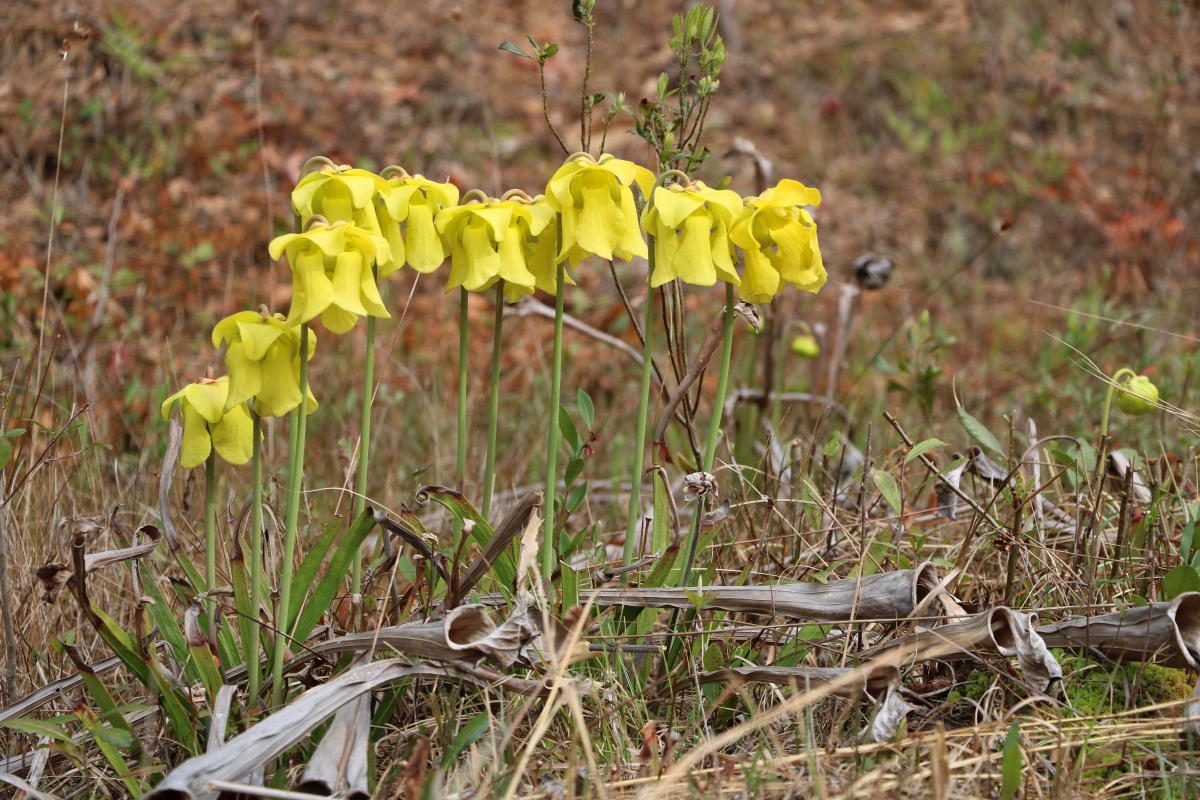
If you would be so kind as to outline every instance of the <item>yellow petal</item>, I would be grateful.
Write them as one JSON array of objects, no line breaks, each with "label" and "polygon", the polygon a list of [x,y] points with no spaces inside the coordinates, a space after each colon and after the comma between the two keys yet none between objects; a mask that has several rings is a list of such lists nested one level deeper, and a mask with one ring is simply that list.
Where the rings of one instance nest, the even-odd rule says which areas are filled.
[{"label": "yellow petal", "polygon": [[210,424],[216,424],[223,416],[225,401],[228,390],[228,381],[226,377],[215,381],[189,384],[184,390],[185,401]]},{"label": "yellow petal", "polygon": [[364,270],[359,284],[360,288],[359,300],[368,314],[375,317],[387,319],[391,316],[382,300],[376,280],[369,270]]},{"label": "yellow petal", "polygon": [[379,176],[366,170],[356,168],[338,173],[335,178],[346,188],[352,200],[353,207],[357,209],[363,209],[370,206],[373,198],[378,190],[382,189],[383,181]]},{"label": "yellow petal", "polygon": [[287,320],[287,325],[297,325],[309,321],[317,316],[334,301],[333,287],[325,273],[325,259],[319,251],[312,251],[299,258],[293,268],[293,292],[292,301]]},{"label": "yellow petal", "polygon": [[368,313],[359,300],[361,279],[364,268],[364,259],[360,252],[351,250],[340,254],[336,259],[332,282],[333,292],[333,302],[344,311],[363,316]]},{"label": "yellow petal", "polygon": [[651,276],[651,287],[656,288],[678,277],[675,270],[676,257],[679,249],[678,234],[674,229],[668,228],[658,223],[656,214],[652,214],[649,219],[653,220],[653,225],[651,229],[655,244],[655,259],[654,270]]},{"label": "yellow petal", "polygon": [[712,259],[719,279],[735,285],[740,285],[741,280],[737,273],[732,257],[732,250],[728,237],[726,226],[723,220],[714,220],[714,226],[710,235]]},{"label": "yellow petal", "polygon": [[623,240],[625,217],[613,195],[612,188],[607,181],[594,180],[592,175],[585,175],[579,187],[579,198],[576,202],[577,216],[573,232],[578,248],[606,260],[612,260],[614,247]]},{"label": "yellow petal", "polygon": [[743,251],[743,255],[745,268],[743,272],[739,295],[745,300],[752,303],[767,303],[779,292],[781,282],[779,274],[765,253],[758,249],[748,249]]},{"label": "yellow petal", "polygon": [[466,262],[466,271],[461,285],[469,291],[477,291],[483,288],[498,276],[500,271],[500,258],[490,236],[490,227],[481,220],[472,220],[462,231],[462,249]]},{"label": "yellow petal", "polygon": [[160,413],[164,419],[169,419],[173,407],[177,400],[183,397],[185,393],[186,387],[179,390],[175,393],[167,397],[162,403],[160,409]]},{"label": "yellow petal", "polygon": [[761,196],[763,200],[794,205],[803,205],[818,206],[821,201],[821,195],[818,189],[808,187],[797,181],[790,179],[783,179],[774,187],[764,192]]},{"label": "yellow petal", "polygon": [[239,465],[247,463],[252,457],[253,432],[252,421],[244,405],[238,405],[231,409],[212,429],[212,445],[223,459],[232,464]]},{"label": "yellow petal", "polygon": [[670,228],[679,228],[685,219],[704,204],[704,200],[695,193],[687,191],[662,187],[657,187],[654,192],[654,204],[647,209],[656,210],[662,224]]},{"label": "yellow petal", "polygon": [[298,360],[290,349],[281,342],[273,346],[261,363],[262,388],[255,396],[254,409],[261,416],[272,416],[276,417],[286,415],[300,403],[299,376]]},{"label": "yellow petal", "polygon": [[507,234],[499,244],[498,251],[500,262],[499,277],[509,283],[532,288],[536,282],[535,276],[529,269],[525,261],[524,236],[520,229],[515,225],[508,229]]},{"label": "yellow petal", "polygon": [[240,345],[247,358],[254,361],[260,360],[265,354],[267,350],[280,336],[284,335],[286,328],[282,325],[264,320],[260,315],[255,314],[255,319],[238,322],[238,329]]},{"label": "yellow petal", "polygon": [[262,376],[262,367],[259,359],[250,359],[242,343],[231,345],[225,356],[225,363],[229,378],[228,390],[224,405],[223,412],[256,396],[263,389]]},{"label": "yellow petal", "polygon": [[180,465],[185,468],[192,468],[204,463],[211,452],[211,441],[208,427],[205,420],[198,412],[185,402],[183,406],[183,434],[180,453]]},{"label": "yellow petal", "polygon": [[772,236],[778,247],[778,259],[773,259],[776,263],[783,279],[806,291],[814,292],[824,285],[826,276],[819,252],[812,247],[816,237],[815,227],[809,228],[794,220],[789,219],[772,229]]},{"label": "yellow petal", "polygon": [[238,324],[245,322],[254,322],[263,318],[257,311],[242,311],[225,317],[214,326],[211,337],[213,346],[219,348],[226,342],[238,341],[239,337]]},{"label": "yellow petal", "polygon": [[674,271],[680,280],[697,286],[713,286],[716,281],[716,273],[713,263],[710,234],[711,220],[706,212],[700,211],[686,218],[682,226],[678,250],[674,258]]},{"label": "yellow petal", "polygon": [[320,318],[326,329],[335,334],[343,334],[351,330],[359,319],[359,315],[346,311],[335,305],[330,305],[321,313]]},{"label": "yellow petal", "polygon": [[437,269],[445,260],[446,253],[442,240],[434,223],[434,214],[432,206],[424,201],[410,206],[406,231],[407,263],[420,273],[429,273]]}]

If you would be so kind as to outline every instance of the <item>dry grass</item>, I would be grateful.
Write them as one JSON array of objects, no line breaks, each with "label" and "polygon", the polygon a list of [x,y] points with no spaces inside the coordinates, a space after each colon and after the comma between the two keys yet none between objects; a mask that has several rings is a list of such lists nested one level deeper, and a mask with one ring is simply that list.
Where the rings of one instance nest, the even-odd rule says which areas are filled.
[{"label": "dry grass", "polygon": [[[750,165],[728,152],[735,135],[747,138],[785,174],[822,188],[821,243],[834,279],[819,297],[784,296],[765,312],[767,335],[737,331],[734,387],[805,392],[837,401],[844,418],[815,403],[765,405],[772,438],[751,403],[728,418],[718,474],[731,513],[697,559],[708,583],[822,580],[938,560],[944,571],[965,566],[949,587],[971,612],[1004,603],[1055,620],[1161,599],[1200,511],[1195,409],[1197,256],[1194,134],[1200,102],[1195,11],[1186,3],[835,3],[719,3],[731,57],[710,122],[708,179],[731,173],[734,188],[751,191]],[[71,518],[113,520],[87,536],[89,553],[123,547],[139,524],[154,521],[165,430],[156,412],[166,390],[219,364],[198,342],[215,318],[252,303],[287,304],[287,280],[266,258],[265,243],[287,224],[286,195],[303,160],[316,152],[377,167],[393,162],[490,190],[538,186],[559,156],[541,120],[535,74],[495,46],[530,34],[563,43],[549,74],[554,122],[570,131],[582,45],[562,3],[349,4],[335,15],[314,2],[252,11],[233,0],[188,6],[84,3],[69,14],[34,3],[0,9],[0,196],[8,202],[0,228],[0,423],[28,429],[0,483],[16,650],[4,704],[77,671],[52,641],[67,636],[88,662],[110,655],[68,592],[43,604],[36,568],[71,561]],[[895,741],[855,744],[872,704],[781,686],[696,684],[693,674],[742,662],[843,666],[887,624],[841,632],[777,617],[704,611],[685,625],[669,611],[643,617],[640,628],[611,607],[572,617],[592,646],[684,643],[677,673],[666,675],[658,655],[607,650],[561,669],[593,685],[566,685],[549,700],[419,677],[376,694],[395,707],[372,727],[375,797],[415,796],[423,784],[457,796],[632,797],[1000,797],[1010,731],[1020,746],[1018,797],[1193,797],[1200,782],[1181,724],[1194,674],[1058,652],[1066,676],[1057,702],[1031,697],[1008,660],[992,654],[905,670],[914,712]],[[410,271],[385,289],[397,320],[382,328],[371,500],[399,513],[424,483],[448,483],[453,461],[454,307],[435,276],[415,282]],[[620,540],[638,368],[618,350],[586,334],[568,334],[567,398],[585,387],[603,424],[587,469],[589,500],[567,525],[581,540],[580,589],[646,581],[655,565],[612,578],[602,548]],[[349,515],[362,342],[355,331],[313,364],[318,397],[304,510],[312,541],[333,515]],[[537,480],[546,412],[550,323],[530,314],[506,322],[500,511]],[[669,63],[663,41],[674,5],[600,2],[595,85],[640,98]],[[880,412],[892,410],[914,441],[936,436],[952,445],[929,453],[940,467],[972,443],[954,411],[959,402],[999,438],[1019,496],[967,475],[962,491],[989,514],[938,518],[933,482]],[[1174,412],[1117,422],[1112,445],[1136,454],[1152,500],[1132,501],[1128,486],[1090,481],[1104,385],[1083,355],[1104,375],[1119,366],[1148,367]],[[161,551],[137,566],[102,569],[89,579],[90,594],[125,629],[134,629],[145,585],[181,577],[178,563]],[[118,797],[128,792],[88,739],[80,762],[46,750],[38,788],[67,797]],[[584,270],[567,310],[593,327],[637,346],[606,269]],[[472,297],[472,463],[481,463],[490,303]],[[865,251],[882,252],[898,265],[892,283],[839,309],[839,282]],[[186,552],[198,555],[203,476],[181,474],[171,497]],[[325,622],[370,631],[425,611],[418,586],[402,614],[381,602],[351,627],[341,595]],[[183,759],[159,715],[133,708],[136,730],[160,764]],[[229,542],[248,490],[248,475],[226,472],[219,523]],[[371,597],[401,597],[414,585],[408,557],[375,576]],[[800,319],[817,331],[825,347],[815,363],[792,357],[787,345]],[[155,706],[128,671],[104,676],[121,704]],[[688,294],[695,346],[720,300],[697,290]],[[895,477],[904,509],[886,510],[869,469]],[[420,513],[445,550],[454,546],[449,518],[428,508]],[[459,732],[483,714],[485,732],[442,765]],[[1050,501],[1071,525],[1058,530],[1019,502]],[[267,464],[283,464],[287,430],[268,430]],[[67,714],[87,694],[76,687],[37,714]],[[641,141],[614,127],[613,150],[644,159]],[[33,747],[34,738],[0,731],[5,757]],[[565,615],[562,578],[539,605]],[[267,500],[282,518],[282,469],[276,469]],[[1084,451],[1058,439],[1021,459],[1034,438],[1077,436]],[[313,743],[303,743],[283,765],[297,777]],[[845,480],[846,440],[865,456]],[[278,537],[270,537],[267,566],[279,565]]]}]

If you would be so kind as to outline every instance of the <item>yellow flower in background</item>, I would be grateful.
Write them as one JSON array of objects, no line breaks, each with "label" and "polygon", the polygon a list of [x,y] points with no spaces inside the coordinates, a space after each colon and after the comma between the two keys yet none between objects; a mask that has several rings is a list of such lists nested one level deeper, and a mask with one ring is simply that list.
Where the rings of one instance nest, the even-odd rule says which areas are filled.
[{"label": "yellow flower in background", "polygon": [[554,210],[539,199],[532,202],[515,199],[473,202],[441,209],[436,219],[437,229],[450,248],[451,265],[447,289],[462,287],[469,291],[483,291],[494,285],[497,280],[504,280],[506,298],[513,301],[540,288],[553,293],[555,280]]},{"label": "yellow flower in background", "polygon": [[406,263],[420,273],[431,273],[440,266],[447,256],[443,242],[435,226],[435,218],[440,210],[458,204],[459,189],[451,183],[438,183],[418,175],[399,175],[388,179],[375,199],[381,228],[391,247],[393,256],[393,268],[386,273],[381,270],[380,278]]},{"label": "yellow flower in background", "polygon": [[653,288],[677,278],[686,283],[702,286],[713,286],[718,278],[738,286],[741,281],[734,266],[728,228],[743,209],[742,198],[733,191],[712,189],[698,181],[685,186],[677,184],[655,188],[652,201],[643,213],[643,227],[654,237],[655,255],[655,269],[650,281]]},{"label": "yellow flower in background", "polygon": [[769,302],[786,282],[802,290],[816,293],[828,280],[819,249],[815,221],[803,205],[817,206],[820,202],[820,192],[793,180],[785,179],[758,197],[746,197],[744,209],[731,228],[730,237],[734,244],[742,248],[745,268],[742,275],[741,298],[753,303]]},{"label": "yellow flower in background", "polygon": [[229,377],[221,377],[214,380],[206,379],[188,385],[165,400],[161,407],[162,416],[167,420],[176,401],[181,406],[183,421],[183,435],[180,462],[184,468],[191,468],[204,463],[214,449],[227,462],[237,465],[246,464],[252,457],[253,423],[244,404],[238,404],[226,410],[226,401],[229,388]]},{"label": "yellow flower in background", "polygon": [[[213,347],[228,345],[225,356],[229,385],[224,407],[227,411],[253,398],[254,410],[259,416],[284,416],[300,405],[300,338],[302,328],[287,325],[282,315],[268,315],[255,311],[242,311],[229,316],[217,323],[212,332]],[[316,345],[316,334],[310,330],[306,342],[306,360],[312,360]],[[317,402],[310,389],[307,394],[306,412],[311,413],[317,408]]]},{"label": "yellow flower in background", "polygon": [[380,176],[366,170],[343,166],[338,168],[328,167],[308,174],[301,178],[292,192],[291,199],[293,211],[300,217],[301,226],[307,225],[309,219],[317,215],[324,217],[330,223],[341,221],[353,224],[376,235],[382,235],[374,201],[376,196],[386,185]]},{"label": "yellow flower in background", "polygon": [[605,154],[596,161],[584,153],[572,157],[555,172],[547,185],[546,197],[550,207],[562,215],[562,232],[558,260],[570,259],[572,267],[591,254],[607,260],[618,258],[627,261],[647,255],[631,187],[637,184],[645,198],[654,184],[654,175],[643,166]]},{"label": "yellow flower in background", "polygon": [[293,273],[293,294],[286,325],[293,326],[308,322],[318,316],[327,329],[338,334],[350,331],[360,316],[391,317],[382,302],[372,267],[378,265],[381,272],[394,261],[386,238],[345,222],[336,222],[330,225],[318,225],[305,232],[280,236],[270,242],[270,256],[277,260],[285,252]]}]

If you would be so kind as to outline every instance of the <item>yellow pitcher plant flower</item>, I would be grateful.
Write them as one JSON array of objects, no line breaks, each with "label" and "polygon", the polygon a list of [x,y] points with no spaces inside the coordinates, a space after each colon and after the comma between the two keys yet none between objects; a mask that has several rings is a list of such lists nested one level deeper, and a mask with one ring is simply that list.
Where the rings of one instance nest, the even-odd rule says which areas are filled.
[{"label": "yellow pitcher plant flower", "polygon": [[299,216],[302,227],[315,216],[320,216],[331,222],[345,221],[377,235],[382,235],[374,200],[386,184],[381,177],[366,170],[344,166],[327,166],[303,176],[292,191],[291,200],[293,211]]},{"label": "yellow pitcher plant flower", "polygon": [[1116,396],[1117,407],[1130,416],[1140,416],[1153,410],[1157,407],[1159,400],[1159,391],[1147,376],[1134,374],[1119,383],[1119,390]]},{"label": "yellow pitcher plant flower", "polygon": [[569,259],[572,267],[591,254],[607,260],[618,258],[627,261],[647,255],[631,187],[636,184],[646,198],[654,183],[654,174],[640,165],[605,154],[596,159],[587,154],[573,154],[551,177],[545,193],[549,206],[562,215],[562,232],[558,260]]},{"label": "yellow pitcher plant flower", "polygon": [[447,257],[444,243],[435,226],[435,218],[442,209],[457,205],[459,197],[458,188],[451,183],[440,183],[430,180],[419,174],[410,175],[396,168],[389,168],[384,174],[395,171],[396,175],[387,178],[375,201],[378,211],[377,215],[382,231],[391,246],[393,258],[393,269],[379,274],[383,277],[406,263],[420,273],[429,273],[437,269]]},{"label": "yellow pitcher plant flower", "polygon": [[229,378],[225,376],[215,379],[206,379],[190,384],[164,400],[161,407],[162,418],[168,419],[177,400],[181,408],[183,420],[183,438],[179,464],[186,469],[205,463],[213,449],[227,462],[237,465],[246,464],[252,457],[253,425],[250,415],[244,404],[239,404],[227,409],[226,404],[229,388]]},{"label": "yellow pitcher plant flower", "polygon": [[460,287],[473,292],[485,290],[504,279],[506,299],[513,301],[538,289],[555,292],[554,211],[544,202],[512,198],[498,200],[490,198],[441,209],[436,218],[437,229],[450,248],[451,265],[447,289]]},{"label": "yellow pitcher plant flower", "polygon": [[712,286],[719,279],[735,285],[742,283],[733,264],[729,227],[742,211],[742,199],[736,192],[710,188],[696,180],[688,185],[675,184],[655,187],[652,200],[643,213],[643,228],[654,237],[655,261],[650,286],[655,288],[677,278],[686,283],[702,286]]},{"label": "yellow pitcher plant flower", "polygon": [[[270,315],[256,311],[242,311],[224,318],[212,330],[213,347],[228,346],[224,357],[230,384],[224,407],[226,411],[253,399],[255,413],[261,416],[282,417],[301,403],[299,349],[302,326],[288,326],[281,314]],[[316,345],[316,334],[308,330],[306,350],[307,361],[312,359]],[[317,407],[317,399],[307,390],[306,413],[312,413]]]},{"label": "yellow pitcher plant flower", "polygon": [[745,207],[730,229],[730,239],[743,250],[744,267],[740,296],[751,303],[769,302],[786,282],[804,291],[818,292],[827,279],[818,244],[816,223],[803,205],[817,206],[820,202],[820,192],[792,179],[785,179],[758,196],[745,198]]},{"label": "yellow pitcher plant flower", "polygon": [[390,246],[385,238],[346,222],[318,223],[305,232],[279,236],[270,243],[269,252],[274,260],[286,252],[293,274],[293,298],[285,324],[292,326],[306,323],[319,316],[327,329],[338,334],[350,331],[360,316],[391,318],[382,302],[372,267],[378,265],[381,270],[393,263]]}]

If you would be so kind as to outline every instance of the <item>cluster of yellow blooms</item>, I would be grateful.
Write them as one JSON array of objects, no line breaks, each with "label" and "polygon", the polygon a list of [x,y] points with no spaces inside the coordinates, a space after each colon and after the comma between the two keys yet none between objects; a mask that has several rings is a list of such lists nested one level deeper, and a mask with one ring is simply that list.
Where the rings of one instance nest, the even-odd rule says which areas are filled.
[{"label": "cluster of yellow blooms", "polygon": [[[768,302],[787,284],[815,293],[826,281],[813,218],[803,206],[818,206],[821,193],[794,180],[784,180],[755,198],[711,188],[698,181],[657,186],[653,173],[638,164],[606,155],[575,154],[553,174],[543,194],[532,198],[515,191],[498,200],[472,191],[460,202],[458,188],[390,167],[381,176],[362,169],[332,166],[304,175],[292,192],[292,205],[303,230],[273,239],[269,249],[273,259],[286,254],[293,276],[292,301],[287,317],[244,310],[220,321],[211,333],[214,346],[225,345],[228,376],[191,384],[162,403],[164,418],[179,400],[185,425],[180,463],[186,468],[202,464],[214,450],[230,463],[245,464],[252,454],[251,414],[280,417],[300,406],[300,358],[312,358],[316,338],[310,333],[301,345],[301,325],[319,317],[328,331],[341,334],[352,329],[360,316],[390,317],[379,293],[378,282],[406,264],[422,274],[432,272],[449,258],[448,287],[481,292],[504,280],[504,295],[511,303],[538,290],[557,293],[557,266],[564,261],[574,267],[589,256],[626,260],[649,256],[643,231],[652,237],[654,248],[653,288],[673,280],[708,287],[720,280],[738,286],[741,298],[754,303]],[[639,217],[633,187],[648,201]],[[735,246],[741,250],[744,269],[740,276],[735,266]],[[305,411],[314,411],[317,401],[308,393]]]}]

